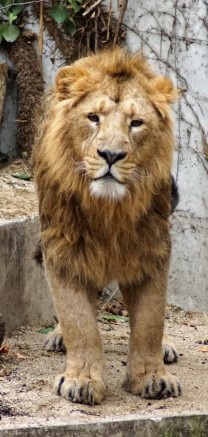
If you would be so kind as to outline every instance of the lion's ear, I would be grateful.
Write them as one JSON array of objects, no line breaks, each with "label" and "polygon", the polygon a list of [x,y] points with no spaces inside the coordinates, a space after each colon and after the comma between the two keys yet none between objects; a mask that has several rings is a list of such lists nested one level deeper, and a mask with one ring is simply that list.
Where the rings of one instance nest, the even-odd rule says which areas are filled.
[{"label": "lion's ear", "polygon": [[62,67],[59,71],[56,77],[56,84],[55,82],[56,93],[59,99],[59,100],[74,99],[81,98],[86,92],[86,85],[87,75],[85,70],[82,65],[75,65]]},{"label": "lion's ear", "polygon": [[60,100],[66,99],[70,97],[71,91],[71,84],[72,84],[74,79],[75,79],[73,71],[73,68],[70,66],[66,66],[61,68],[57,74],[55,84],[56,92]]},{"label": "lion's ear", "polygon": [[156,109],[157,109],[163,118],[164,119],[168,118],[168,117],[170,110],[170,105],[177,101],[180,97],[180,90],[175,87],[174,86],[172,80],[169,78],[161,76],[155,78],[151,81],[152,89],[153,87],[153,92],[151,96],[151,100]]}]

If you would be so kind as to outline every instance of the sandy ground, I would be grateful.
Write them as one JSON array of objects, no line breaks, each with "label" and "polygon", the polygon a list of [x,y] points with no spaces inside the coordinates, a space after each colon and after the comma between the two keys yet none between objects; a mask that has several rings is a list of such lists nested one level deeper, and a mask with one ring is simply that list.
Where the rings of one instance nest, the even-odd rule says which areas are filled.
[{"label": "sandy ground", "polygon": [[27,165],[21,160],[17,160],[9,166],[0,167],[0,220],[3,219],[9,220],[15,218],[21,218],[28,215],[33,215],[38,213],[38,209],[37,198],[36,198],[34,182],[31,180],[28,181],[20,179],[13,175],[20,176],[26,174],[30,176],[31,172]]},{"label": "sandy ground", "polygon": [[99,315],[99,326],[103,339],[108,372],[108,392],[102,405],[91,407],[79,404],[74,404],[53,394],[52,389],[54,376],[64,370],[65,364],[65,355],[61,353],[48,353],[43,348],[43,342],[46,335],[39,332],[40,327],[31,327],[23,328],[10,338],[5,338],[4,345],[9,348],[8,353],[0,353],[0,405],[1,429],[8,426],[33,425],[54,423],[86,422],[112,418],[135,416],[161,416],[186,413],[208,413],[208,315],[194,312],[188,313],[175,307],[168,307],[166,322],[166,331],[177,346],[179,357],[179,362],[169,366],[171,372],[179,378],[182,384],[183,392],[182,397],[176,399],[170,398],[163,400],[145,400],[125,392],[121,386],[125,373],[129,327],[128,322],[107,323],[103,318],[103,311]]}]

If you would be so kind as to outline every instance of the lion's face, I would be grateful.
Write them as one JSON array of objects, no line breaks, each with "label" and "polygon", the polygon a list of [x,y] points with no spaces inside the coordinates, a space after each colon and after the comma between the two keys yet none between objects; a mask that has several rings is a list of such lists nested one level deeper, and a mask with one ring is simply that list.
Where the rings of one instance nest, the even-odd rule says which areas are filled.
[{"label": "lion's face", "polygon": [[[157,146],[157,133],[160,123],[160,118],[156,111],[141,88],[137,87],[136,93],[134,84],[132,84],[132,89],[124,84],[110,87],[111,83],[108,86],[90,94],[72,110],[74,117],[78,119],[78,126],[77,133],[79,140],[76,140],[76,151],[79,157],[77,162],[77,166],[81,173],[84,173],[89,184],[91,195],[93,196],[117,200],[122,198],[138,184],[141,176],[149,177],[146,161],[151,161],[151,155],[154,153]],[[151,147],[149,143],[151,139]]]},{"label": "lion's face", "polygon": [[[67,163],[70,168],[70,184],[79,178],[83,180],[89,191],[91,197],[119,201],[128,195],[137,192],[142,184],[149,184],[152,179],[169,178],[173,144],[173,139],[171,118],[169,113],[170,105],[177,96],[177,91],[173,86],[170,79],[155,76],[151,71],[145,60],[138,55],[132,56],[122,50],[118,49],[113,52],[112,60],[109,52],[80,60],[71,66],[62,68],[57,77],[55,94],[56,102],[53,112],[51,126],[51,137],[46,140],[54,150],[52,165],[60,176]],[[55,152],[56,143],[52,138],[58,138],[59,144]]]}]

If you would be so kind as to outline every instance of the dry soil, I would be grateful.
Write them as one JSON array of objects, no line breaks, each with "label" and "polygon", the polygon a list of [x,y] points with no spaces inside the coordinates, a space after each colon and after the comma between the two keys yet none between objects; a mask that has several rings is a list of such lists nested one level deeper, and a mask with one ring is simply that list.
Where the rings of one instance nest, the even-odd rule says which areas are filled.
[{"label": "dry soil", "polygon": [[0,220],[8,220],[21,218],[25,216],[30,216],[38,213],[38,207],[34,184],[32,180],[27,181],[23,179],[20,179],[16,176],[20,176],[25,174],[30,175],[31,173],[30,168],[21,160],[17,160],[10,165],[6,166],[0,168]]},{"label": "dry soil", "polygon": [[40,327],[24,327],[9,338],[5,338],[4,344],[6,353],[0,354],[0,405],[1,427],[27,425],[36,425],[52,423],[61,423],[99,421],[103,419],[148,416],[155,415],[161,416],[186,413],[208,413],[208,330],[208,315],[194,312],[188,313],[175,307],[169,307],[167,312],[166,325],[166,331],[177,346],[179,357],[179,362],[168,366],[171,372],[176,375],[182,384],[183,395],[178,399],[169,398],[165,400],[147,400],[127,393],[122,387],[122,383],[125,373],[129,332],[128,322],[109,323],[104,321],[102,310],[99,315],[99,326],[104,343],[108,374],[108,389],[106,397],[102,405],[94,406],[87,406],[79,404],[74,404],[52,393],[53,377],[64,370],[66,356],[62,353],[49,353],[42,348],[45,335],[39,332]]}]

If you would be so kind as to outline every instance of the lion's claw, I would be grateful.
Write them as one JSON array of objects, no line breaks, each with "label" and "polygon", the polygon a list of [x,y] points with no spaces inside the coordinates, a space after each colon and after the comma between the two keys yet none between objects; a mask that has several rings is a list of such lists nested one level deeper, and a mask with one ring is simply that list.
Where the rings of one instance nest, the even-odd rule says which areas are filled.
[{"label": "lion's claw", "polygon": [[54,393],[67,399],[75,403],[80,403],[90,405],[99,404],[102,400],[104,396],[104,391],[105,387],[104,384],[92,380],[87,378],[81,381],[77,378],[69,378],[65,375],[61,374],[55,379],[54,388]]},{"label": "lion's claw", "polygon": [[64,344],[63,335],[58,332],[57,333],[55,329],[54,331],[49,333],[46,338],[44,343],[44,347],[46,351],[67,352]]},{"label": "lion's claw", "polygon": [[177,353],[173,344],[166,342],[168,343],[163,343],[162,347],[163,349],[163,359],[165,364],[170,364],[178,361],[178,357]]},{"label": "lion's claw", "polygon": [[176,397],[180,396],[182,392],[180,384],[177,379],[172,374],[168,373],[164,375],[160,375],[155,373],[156,374],[148,374],[142,377],[138,377],[133,380],[128,377],[124,384],[125,390],[132,392],[132,394],[139,395],[144,398],[161,399],[171,397]]}]

